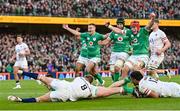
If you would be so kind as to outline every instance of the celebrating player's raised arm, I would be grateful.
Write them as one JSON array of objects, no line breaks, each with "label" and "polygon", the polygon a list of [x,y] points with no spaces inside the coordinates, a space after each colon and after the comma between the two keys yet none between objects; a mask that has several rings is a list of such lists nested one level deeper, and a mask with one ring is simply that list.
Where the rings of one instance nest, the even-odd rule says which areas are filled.
[{"label": "celebrating player's raised arm", "polygon": [[106,22],[105,25],[106,27],[113,31],[113,32],[122,34],[123,33],[122,29],[120,29],[111,25],[110,26],[110,22]]},{"label": "celebrating player's raised arm", "polygon": [[152,13],[148,16],[150,17],[150,21],[149,22],[145,27],[148,31],[150,31],[153,24],[154,24],[155,16],[157,16],[153,13]]},{"label": "celebrating player's raised arm", "polygon": [[67,30],[73,34],[78,37],[78,35],[79,37],[81,33],[76,30],[75,30],[71,28],[68,28],[70,27],[66,24],[63,24],[63,28]]}]

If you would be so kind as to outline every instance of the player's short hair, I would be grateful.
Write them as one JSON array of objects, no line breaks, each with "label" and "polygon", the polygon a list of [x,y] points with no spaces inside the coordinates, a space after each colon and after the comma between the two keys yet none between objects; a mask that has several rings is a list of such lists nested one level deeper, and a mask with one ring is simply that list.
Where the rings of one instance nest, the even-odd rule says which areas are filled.
[{"label": "player's short hair", "polygon": [[131,71],[130,77],[139,81],[143,78],[143,76],[140,71],[133,71],[132,73]]},{"label": "player's short hair", "polygon": [[97,26],[93,23],[91,23],[87,25],[93,25],[95,27]]},{"label": "player's short hair", "polygon": [[86,78],[86,80],[90,82],[88,83],[92,83],[93,82],[93,78],[92,75],[88,75],[84,77]]},{"label": "player's short hair", "polygon": [[124,18],[123,17],[119,17],[116,22],[116,24],[119,24],[120,23],[124,25],[125,23]]},{"label": "player's short hair", "polygon": [[15,37],[19,38],[17,37],[22,38],[21,35],[18,35]]},{"label": "player's short hair", "polygon": [[137,27],[138,32],[140,29],[140,25],[139,21],[133,21],[130,23],[130,27]]},{"label": "player's short hair", "polygon": [[159,23],[159,19],[155,19],[154,21],[155,23]]}]

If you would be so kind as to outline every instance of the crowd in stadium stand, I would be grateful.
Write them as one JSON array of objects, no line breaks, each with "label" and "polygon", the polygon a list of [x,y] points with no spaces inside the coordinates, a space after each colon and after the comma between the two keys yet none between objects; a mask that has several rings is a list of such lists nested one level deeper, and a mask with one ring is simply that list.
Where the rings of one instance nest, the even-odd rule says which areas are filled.
[{"label": "crowd in stadium stand", "polygon": [[148,18],[148,16],[151,12],[155,12],[157,15],[159,19],[180,19],[180,7],[179,0],[0,0],[0,15],[18,15],[49,16],[55,16],[76,17],[108,17],[113,18],[117,17],[122,16],[126,18]]},{"label": "crowd in stadium stand", "polygon": [[[25,34],[21,36],[24,38],[24,42],[28,45],[31,52],[32,53],[28,56],[29,70],[34,72],[39,71],[73,71],[75,67],[75,64],[79,55],[80,48],[81,46],[78,40],[74,40],[76,38],[71,35],[35,35]],[[13,54],[16,43],[16,35],[14,34],[0,34],[0,72],[11,72],[13,71],[12,67],[15,61],[11,63],[9,61]],[[172,47],[166,52],[166,56],[162,66],[162,68],[178,68],[180,63],[180,41],[171,37],[169,37],[170,40],[172,44]],[[109,57],[111,52],[110,48],[110,44],[102,48],[102,60],[100,64],[101,70],[107,70],[108,68]]]}]

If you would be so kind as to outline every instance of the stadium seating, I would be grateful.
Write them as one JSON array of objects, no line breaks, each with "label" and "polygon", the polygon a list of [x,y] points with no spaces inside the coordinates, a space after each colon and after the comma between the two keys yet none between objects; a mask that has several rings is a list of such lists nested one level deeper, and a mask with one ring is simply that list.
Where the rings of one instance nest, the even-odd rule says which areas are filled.
[{"label": "stadium seating", "polygon": [[[38,35],[26,34],[22,34],[23,39],[24,37],[24,42],[28,44],[29,48],[30,48],[31,54],[28,58],[29,67],[30,71],[37,72],[35,71],[41,72],[46,71],[74,71],[76,61],[79,55],[80,47],[79,41],[75,40],[71,35],[64,34],[66,35]],[[16,43],[16,34],[0,34],[0,72],[11,72],[12,70],[13,63],[9,63],[9,58],[11,58],[13,54],[15,45]],[[166,56],[162,66],[162,68],[177,68],[180,63],[180,41],[178,41],[173,35],[170,37],[168,37],[172,43],[172,47],[166,52]],[[107,70],[108,68],[108,64],[111,50],[110,49],[110,45],[109,45],[102,47],[102,60],[100,66],[101,70]]]},{"label": "stadium seating", "polygon": [[160,19],[180,19],[179,2],[179,0],[126,0],[75,0],[24,0],[0,0],[0,15],[14,15],[45,16],[55,16],[76,17],[108,17],[113,18],[121,16],[128,18],[148,18],[148,16],[151,12],[155,12]]}]

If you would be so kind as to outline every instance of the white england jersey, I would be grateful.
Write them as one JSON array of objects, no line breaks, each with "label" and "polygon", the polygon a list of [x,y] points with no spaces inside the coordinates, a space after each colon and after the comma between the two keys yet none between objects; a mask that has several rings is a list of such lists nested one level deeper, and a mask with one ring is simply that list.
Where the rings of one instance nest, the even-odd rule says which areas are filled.
[{"label": "white england jersey", "polygon": [[172,82],[163,82],[159,80],[157,80],[149,76],[144,76],[146,77],[143,77],[139,83],[139,91],[143,93],[144,94],[148,95],[152,92],[150,91],[153,91],[159,94],[164,97],[180,97],[180,85],[176,83]]},{"label": "white england jersey", "polygon": [[[164,45],[163,41],[167,40],[166,34],[161,30],[159,28],[158,30],[154,32],[155,31],[151,32],[151,33],[149,37],[149,41],[151,53],[151,55],[157,54],[156,53],[158,49],[162,49]],[[162,54],[163,56],[163,53]]]},{"label": "white england jersey", "polygon": [[26,60],[26,57],[25,56],[21,57],[20,58],[19,54],[21,51],[25,51],[25,49],[29,49],[28,48],[27,44],[23,43],[19,44],[18,43],[15,47],[16,55],[16,60],[18,61],[22,61]]},{"label": "white england jersey", "polygon": [[92,92],[92,86],[89,82],[85,80],[86,79],[82,77],[78,77],[76,78],[71,82],[70,89],[71,93],[70,91],[70,99],[71,101],[75,101],[81,98],[86,98],[91,97],[92,93],[91,90]]}]

